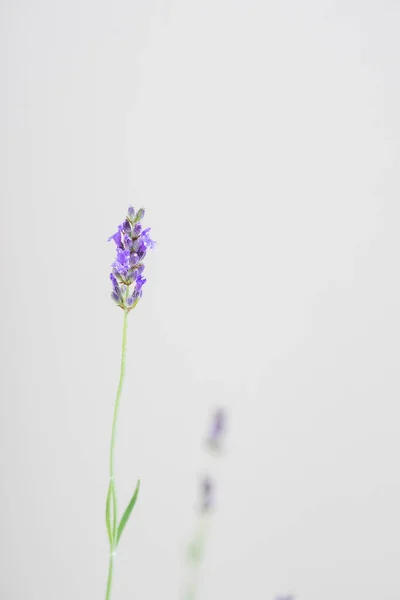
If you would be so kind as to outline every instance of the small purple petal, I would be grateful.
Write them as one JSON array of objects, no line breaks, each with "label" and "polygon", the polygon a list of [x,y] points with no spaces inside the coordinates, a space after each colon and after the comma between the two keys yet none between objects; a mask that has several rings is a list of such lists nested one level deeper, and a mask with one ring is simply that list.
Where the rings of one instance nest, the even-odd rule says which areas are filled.
[{"label": "small purple petal", "polygon": [[129,250],[123,250],[117,247],[117,256],[112,266],[115,270],[121,277],[125,277],[126,274],[129,269]]},{"label": "small purple petal", "polygon": [[121,245],[121,237],[122,225],[119,225],[118,228],[117,232],[108,238],[108,242],[109,241],[113,240],[117,246],[118,247],[122,246]]},{"label": "small purple petal", "polygon": [[140,291],[144,284],[145,284],[147,280],[139,275],[136,280],[135,290],[138,292]]},{"label": "small purple petal", "polygon": [[155,248],[156,244],[156,242],[151,239],[148,232],[150,231],[150,228],[149,228],[145,230],[144,230],[141,235],[141,238],[146,246],[146,247],[151,249],[152,250]]},{"label": "small purple petal", "polygon": [[135,211],[133,206],[131,204],[128,208],[127,215],[128,213],[128,218],[131,220],[133,220],[135,216]]}]

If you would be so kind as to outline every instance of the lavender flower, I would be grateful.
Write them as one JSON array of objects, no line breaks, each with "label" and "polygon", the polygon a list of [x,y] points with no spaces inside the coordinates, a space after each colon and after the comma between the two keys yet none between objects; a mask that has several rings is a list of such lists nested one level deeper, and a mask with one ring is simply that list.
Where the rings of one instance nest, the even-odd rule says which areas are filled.
[{"label": "lavender flower", "polygon": [[206,440],[208,446],[215,450],[220,450],[222,442],[226,427],[226,419],[227,421],[226,413],[221,407],[214,412],[212,419],[211,427]]},{"label": "lavender flower", "polygon": [[142,288],[146,281],[142,275],[144,268],[144,260],[148,249],[154,249],[155,243],[151,238],[149,234],[151,228],[142,229],[141,221],[145,214],[145,210],[142,208],[135,213],[134,207],[129,206],[126,218],[123,223],[118,226],[116,233],[111,236],[108,241],[113,240],[116,245],[116,257],[112,265],[113,269],[110,275],[112,286],[111,296],[117,305],[128,312],[134,308],[142,296]]},{"label": "lavender flower", "polygon": [[117,494],[114,473],[114,460],[116,437],[116,427],[125,374],[128,313],[135,307],[142,295],[142,289],[147,280],[143,276],[144,266],[143,262],[148,248],[153,249],[155,245],[149,234],[150,229],[142,229],[141,221],[144,216],[144,209],[140,209],[137,214],[131,205],[127,212],[127,217],[108,241],[113,240],[116,245],[116,256],[112,266],[110,277],[112,287],[111,298],[124,310],[120,375],[115,404],[111,435],[109,473],[109,483],[106,504],[106,526],[109,540],[110,552],[106,594],[106,600],[111,600],[111,595],[115,556],[120,538],[129,519],[137,500],[141,481],[138,481],[132,496],[123,514],[119,517],[117,509]]}]

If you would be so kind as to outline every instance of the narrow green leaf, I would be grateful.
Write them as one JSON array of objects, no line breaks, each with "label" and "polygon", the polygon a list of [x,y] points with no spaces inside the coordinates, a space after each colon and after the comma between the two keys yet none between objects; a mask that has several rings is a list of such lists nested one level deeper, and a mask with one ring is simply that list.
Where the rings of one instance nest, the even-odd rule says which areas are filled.
[{"label": "narrow green leaf", "polygon": [[116,541],[117,545],[128,520],[137,500],[138,495],[140,487],[140,480],[138,480],[136,488],[130,501],[122,517],[118,526]]},{"label": "narrow green leaf", "polygon": [[113,545],[115,545],[116,536],[117,522],[117,504],[115,488],[113,480],[112,481],[112,491],[113,511],[113,516],[112,531]]},{"label": "narrow green leaf", "polygon": [[111,487],[112,483],[110,480],[110,482],[107,495],[106,506],[106,524],[109,541],[110,545],[112,544],[112,532],[111,517],[110,513],[111,507]]},{"label": "narrow green leaf", "polygon": [[114,485],[111,479],[109,486],[107,495],[106,506],[106,524],[110,545],[111,547],[115,538],[116,518],[116,507],[115,490]]}]

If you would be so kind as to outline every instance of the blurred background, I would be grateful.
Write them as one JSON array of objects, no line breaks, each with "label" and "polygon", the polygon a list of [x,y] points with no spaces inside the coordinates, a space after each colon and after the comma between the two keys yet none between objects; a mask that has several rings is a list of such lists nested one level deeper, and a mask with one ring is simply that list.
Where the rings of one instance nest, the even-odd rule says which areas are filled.
[{"label": "blurred background", "polygon": [[103,599],[109,554],[104,519],[112,413],[119,372],[122,313],[110,300],[109,268],[115,249],[106,241],[124,217],[128,204],[146,207],[146,221],[159,245],[147,260],[144,297],[130,317],[126,382],[122,400],[116,452],[116,474],[121,508],[128,500],[139,476],[143,486],[118,551],[113,599],[182,599],[185,552],[196,521],[196,496],[203,458],[202,442],[213,407],[222,406],[230,416],[224,456],[213,464],[219,486],[202,569],[198,600],[293,597],[300,600],[399,600],[400,521],[399,422],[399,180],[400,104],[399,3],[388,0],[267,0],[2,0],[0,7],[1,80],[0,111],[1,282],[1,426],[0,597],[5,600]]}]

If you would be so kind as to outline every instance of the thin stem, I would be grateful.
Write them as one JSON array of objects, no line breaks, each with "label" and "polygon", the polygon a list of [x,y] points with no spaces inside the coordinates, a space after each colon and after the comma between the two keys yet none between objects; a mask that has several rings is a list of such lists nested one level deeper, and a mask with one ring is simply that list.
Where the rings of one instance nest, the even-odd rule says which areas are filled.
[{"label": "thin stem", "polygon": [[109,600],[111,596],[111,591],[113,575],[113,555],[111,554],[110,556],[109,563],[108,578],[107,583],[106,600]]},{"label": "thin stem", "polygon": [[115,403],[113,423],[112,428],[112,432],[110,450],[110,479],[114,478],[114,453],[116,433],[116,429],[119,406],[121,397],[125,374],[126,354],[127,327],[128,319],[128,311],[124,311],[123,332],[121,357],[120,376],[116,399]]},{"label": "thin stem", "polygon": [[123,386],[125,374],[126,352],[127,331],[128,315],[128,311],[124,310],[123,330],[121,358],[120,375],[114,411],[110,449],[110,481],[112,497],[112,508],[113,512],[112,527],[110,546],[110,554],[106,596],[106,600],[110,600],[113,575],[113,571],[115,551],[117,543],[117,533],[118,529],[117,516],[117,503],[114,476],[114,457],[117,421],[120,402]]}]

